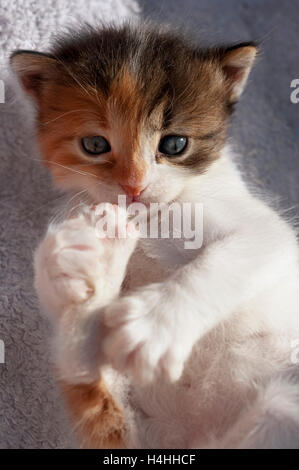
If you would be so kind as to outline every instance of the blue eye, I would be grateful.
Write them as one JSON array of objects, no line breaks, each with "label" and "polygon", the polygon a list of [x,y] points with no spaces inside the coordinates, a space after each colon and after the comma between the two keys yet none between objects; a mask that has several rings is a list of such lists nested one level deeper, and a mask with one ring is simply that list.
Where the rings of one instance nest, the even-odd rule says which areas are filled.
[{"label": "blue eye", "polygon": [[85,152],[91,155],[99,155],[103,153],[109,152],[111,149],[109,142],[103,137],[101,136],[93,136],[89,137],[85,137],[81,139],[81,143],[83,148]]},{"label": "blue eye", "polygon": [[170,135],[169,135],[162,138],[159,144],[159,152],[160,152],[167,155],[172,156],[178,155],[183,152],[187,145],[187,138],[182,136]]}]

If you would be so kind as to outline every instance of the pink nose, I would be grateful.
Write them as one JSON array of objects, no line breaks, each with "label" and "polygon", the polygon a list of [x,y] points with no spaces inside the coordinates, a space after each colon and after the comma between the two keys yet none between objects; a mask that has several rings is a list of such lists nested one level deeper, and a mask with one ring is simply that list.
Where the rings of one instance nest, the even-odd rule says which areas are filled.
[{"label": "pink nose", "polygon": [[131,196],[135,197],[140,195],[145,189],[145,187],[143,186],[135,186],[121,185],[121,186],[128,195]]}]

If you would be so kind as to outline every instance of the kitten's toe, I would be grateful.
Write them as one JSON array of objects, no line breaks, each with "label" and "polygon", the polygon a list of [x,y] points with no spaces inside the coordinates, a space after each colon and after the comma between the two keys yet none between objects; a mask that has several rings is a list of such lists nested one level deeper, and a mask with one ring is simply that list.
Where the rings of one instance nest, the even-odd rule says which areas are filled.
[{"label": "kitten's toe", "polygon": [[163,356],[159,364],[159,367],[162,375],[167,378],[171,382],[175,382],[180,379],[183,372],[184,364],[184,360],[174,350],[168,349],[167,353]]}]

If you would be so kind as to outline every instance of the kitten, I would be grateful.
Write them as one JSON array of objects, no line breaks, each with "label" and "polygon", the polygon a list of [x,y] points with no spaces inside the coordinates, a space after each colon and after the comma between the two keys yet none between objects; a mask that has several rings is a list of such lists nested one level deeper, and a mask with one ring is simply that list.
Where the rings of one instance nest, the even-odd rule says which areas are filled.
[{"label": "kitten", "polygon": [[[35,255],[36,286],[41,302],[52,318],[54,326],[54,349],[58,379],[82,444],[89,447],[212,448],[296,447],[299,443],[299,392],[297,367],[291,363],[293,341],[299,338],[298,247],[294,230],[274,211],[248,191],[233,160],[233,155],[227,144],[227,129],[232,108],[242,93],[257,52],[253,43],[203,49],[166,28],[123,25],[84,30],[59,40],[49,54],[18,50],[11,56],[11,63],[24,89],[33,100],[37,108],[36,129],[42,157],[57,184],[67,190],[87,190],[93,205],[85,205],[71,218],[50,227]],[[117,203],[119,195],[126,195],[129,202],[202,203],[204,211],[202,248],[195,250],[181,250],[180,240],[175,240],[164,250],[163,240],[150,240],[150,248],[135,232],[132,236],[99,239],[95,229],[97,203]],[[111,224],[128,223],[126,210],[106,204],[106,215]]]}]

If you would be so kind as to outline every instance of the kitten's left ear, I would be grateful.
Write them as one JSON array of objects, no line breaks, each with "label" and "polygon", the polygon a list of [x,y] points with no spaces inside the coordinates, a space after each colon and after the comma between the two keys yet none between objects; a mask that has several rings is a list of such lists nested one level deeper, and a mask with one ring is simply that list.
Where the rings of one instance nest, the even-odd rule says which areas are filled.
[{"label": "kitten's left ear", "polygon": [[10,58],[10,63],[13,70],[16,74],[22,86],[26,93],[33,97],[36,102],[39,103],[43,90],[48,83],[53,79],[54,73],[57,67],[57,61],[53,56],[38,52],[32,51],[18,50],[13,53]]},{"label": "kitten's left ear", "polygon": [[233,103],[237,101],[242,93],[246,84],[248,77],[257,53],[257,45],[254,43],[243,43],[238,45],[226,48],[221,51],[221,64],[229,90],[229,102]]}]

